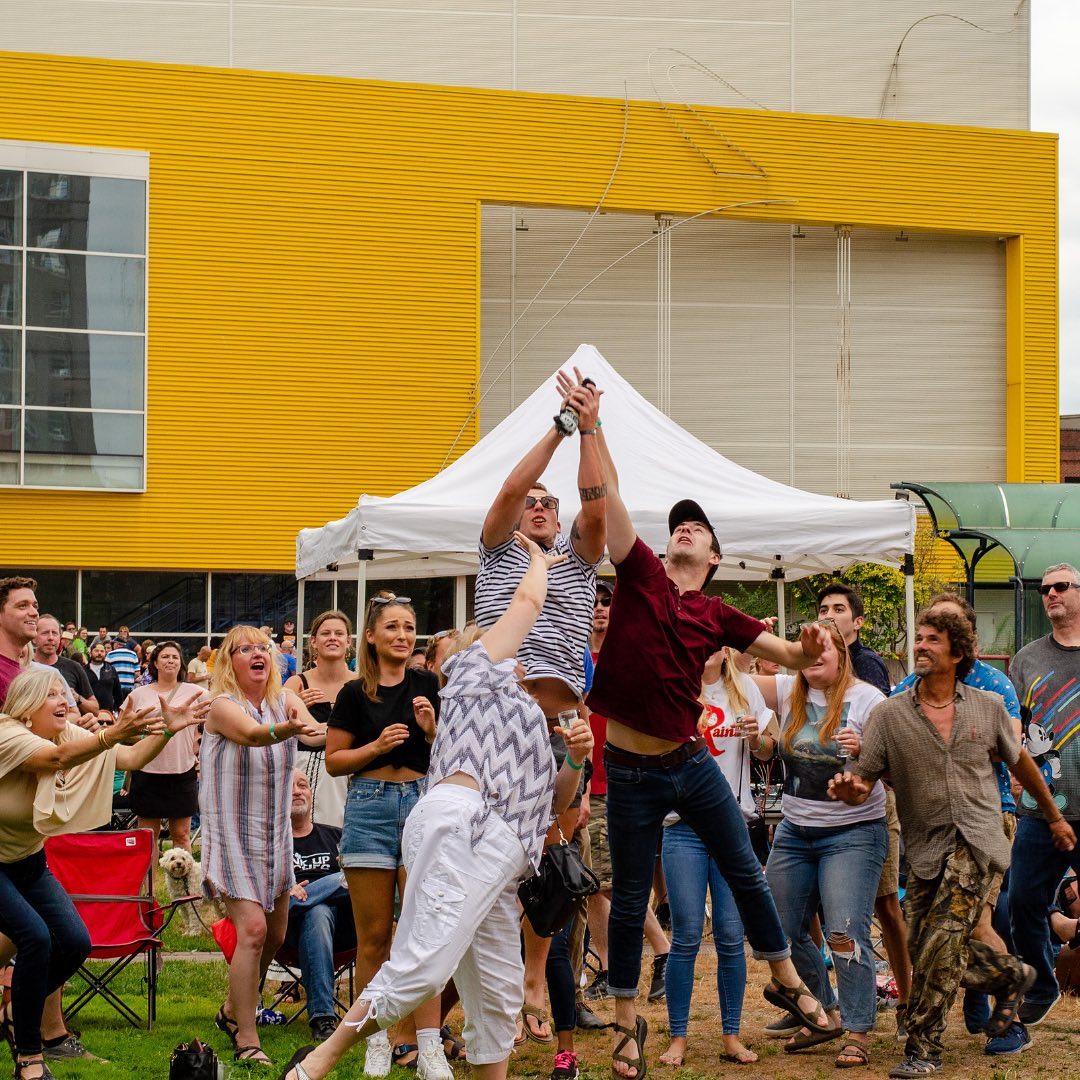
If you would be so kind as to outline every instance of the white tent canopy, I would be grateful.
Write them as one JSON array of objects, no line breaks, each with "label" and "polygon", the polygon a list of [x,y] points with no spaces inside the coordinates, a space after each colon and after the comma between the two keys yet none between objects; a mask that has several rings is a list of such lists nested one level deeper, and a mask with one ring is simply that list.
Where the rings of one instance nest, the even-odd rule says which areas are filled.
[{"label": "white tent canopy", "polygon": [[[640,537],[657,553],[667,547],[667,509],[681,497],[698,500],[714,524],[723,549],[719,579],[768,580],[780,568],[788,581],[866,561],[897,566],[914,550],[915,510],[905,501],[851,501],[807,492],[772,481],[736,464],[699,441],[650,404],[590,345],[581,345],[567,363],[566,370],[576,366],[604,391],[601,409],[605,436],[620,476],[620,490]],[[476,573],[478,541],[484,517],[507,472],[547,430],[558,402],[554,372],[541,387],[459,459],[427,481],[389,498],[362,495],[348,516],[319,528],[301,530],[297,538],[296,576],[301,579],[377,579],[458,576]],[[578,511],[576,438],[558,449],[542,480],[561,500],[560,517],[567,529]]]}]

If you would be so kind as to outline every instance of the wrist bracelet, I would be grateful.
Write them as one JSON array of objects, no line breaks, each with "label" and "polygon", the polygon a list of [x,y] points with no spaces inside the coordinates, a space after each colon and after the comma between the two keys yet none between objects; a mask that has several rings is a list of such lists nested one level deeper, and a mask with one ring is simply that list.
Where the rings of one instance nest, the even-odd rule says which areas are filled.
[{"label": "wrist bracelet", "polygon": [[160,733],[167,742],[173,735],[175,733],[167,729]]},{"label": "wrist bracelet", "polygon": [[569,765],[572,770],[576,771],[580,771],[584,765],[584,761],[580,764],[575,764],[571,758],[568,755],[565,760],[567,765]]},{"label": "wrist bracelet", "polygon": [[103,728],[97,732],[97,739],[103,751],[111,749],[112,744],[109,744],[106,738],[106,730]]},{"label": "wrist bracelet", "polygon": [[596,428],[600,428],[603,426],[602,421],[599,417],[597,420]]},{"label": "wrist bracelet", "polygon": [[269,725],[269,732],[271,737],[274,742],[280,741],[278,736],[275,730],[275,722],[271,721]]},{"label": "wrist bracelet", "polygon": [[597,432],[596,426],[592,429],[583,429],[579,428],[579,432],[578,432],[580,436],[595,436]]}]

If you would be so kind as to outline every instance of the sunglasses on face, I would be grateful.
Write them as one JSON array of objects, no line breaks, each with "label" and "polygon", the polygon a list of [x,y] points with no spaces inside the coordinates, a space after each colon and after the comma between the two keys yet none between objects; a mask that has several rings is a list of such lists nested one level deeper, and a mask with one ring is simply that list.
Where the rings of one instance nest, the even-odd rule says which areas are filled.
[{"label": "sunglasses on face", "polygon": [[1080,589],[1080,585],[1074,582],[1060,581],[1053,583],[1040,585],[1038,591],[1043,597],[1047,597],[1052,591],[1062,595],[1070,589]]},{"label": "sunglasses on face", "polygon": [[611,596],[607,594],[600,594],[598,593],[595,599],[594,607],[610,607],[611,603]]},{"label": "sunglasses on face", "polygon": [[557,510],[559,506],[559,502],[557,498],[552,496],[544,496],[539,498],[531,496],[525,496],[525,508],[530,509],[534,508],[538,502],[544,509],[551,510]]},{"label": "sunglasses on face", "polygon": [[251,643],[239,646],[232,651],[232,655],[239,654],[243,656],[247,656],[258,653],[269,655],[271,651],[270,645],[259,643]]},{"label": "sunglasses on face", "polygon": [[404,596],[395,596],[391,595],[386,597],[380,596],[372,598],[370,602],[374,606],[381,606],[389,604],[411,604],[411,598]]}]

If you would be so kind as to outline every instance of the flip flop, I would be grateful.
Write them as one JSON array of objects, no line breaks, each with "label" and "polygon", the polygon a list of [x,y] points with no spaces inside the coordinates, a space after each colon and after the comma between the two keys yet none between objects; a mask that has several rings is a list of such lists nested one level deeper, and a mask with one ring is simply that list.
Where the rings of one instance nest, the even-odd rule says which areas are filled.
[{"label": "flip flop", "polygon": [[[612,1075],[615,1080],[644,1080],[647,1074],[647,1066],[644,1056],[644,1046],[648,1031],[648,1025],[644,1017],[639,1015],[636,1020],[634,1029],[628,1029],[617,1024],[612,1025],[617,1032],[624,1036],[616,1046],[612,1055],[612,1061],[622,1063],[636,1070],[636,1077],[630,1078],[620,1075],[612,1066]],[[637,1044],[638,1054],[636,1058],[631,1058],[621,1053],[622,1049],[632,1040]]]},{"label": "flip flop", "polygon": [[842,1036],[843,1028],[834,1028],[826,1032],[815,1032],[805,1033],[800,1030],[784,1046],[785,1053],[795,1053],[836,1039]]},{"label": "flip flop", "polygon": [[311,1080],[310,1076],[303,1068],[302,1063],[306,1058],[315,1048],[313,1045],[307,1045],[297,1050],[281,1074],[278,1080],[288,1080],[289,1073],[292,1072],[297,1080]]},{"label": "flip flop", "polygon": [[823,1034],[831,1033],[835,1030],[827,1025],[827,1015],[819,1002],[814,1014],[807,1013],[798,1005],[798,999],[805,996],[816,999],[802,981],[794,988],[782,986],[774,979],[764,988],[763,995],[768,1002],[788,1012],[799,1019],[801,1023],[812,1031]]},{"label": "flip flop", "polygon": [[536,1034],[529,1022],[529,1017],[536,1021],[537,1028],[547,1024],[550,1030],[550,1021],[541,1010],[528,1005],[523,1005],[521,1012],[524,1033],[528,1039],[539,1044],[546,1045],[554,1042],[554,1034],[549,1034],[545,1037]]}]

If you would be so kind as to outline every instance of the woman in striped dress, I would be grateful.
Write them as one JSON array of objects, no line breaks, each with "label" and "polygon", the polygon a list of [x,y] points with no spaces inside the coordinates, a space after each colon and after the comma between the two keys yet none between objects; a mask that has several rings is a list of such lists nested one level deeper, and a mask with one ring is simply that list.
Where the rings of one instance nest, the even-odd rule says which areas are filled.
[{"label": "woman in striped dress", "polygon": [[229,971],[229,993],[214,1022],[233,1040],[235,1060],[270,1065],[260,1046],[255,1021],[259,982],[284,938],[287,924],[289,893],[293,883],[290,811],[293,768],[296,754],[294,736],[316,734],[318,729],[301,700],[293,692],[284,690],[267,635],[251,626],[235,626],[219,648],[211,689],[213,700],[200,751],[200,808],[202,820],[202,865],[207,891],[219,895],[236,930],[237,943]]}]

